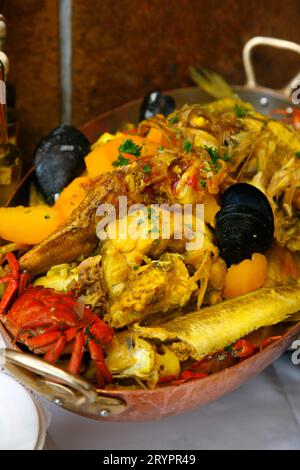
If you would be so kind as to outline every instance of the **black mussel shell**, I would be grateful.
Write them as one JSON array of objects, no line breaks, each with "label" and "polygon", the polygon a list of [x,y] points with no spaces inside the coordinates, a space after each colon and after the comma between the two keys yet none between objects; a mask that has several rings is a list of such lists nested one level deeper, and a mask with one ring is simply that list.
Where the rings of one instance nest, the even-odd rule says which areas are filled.
[{"label": "black mussel shell", "polygon": [[77,129],[69,125],[61,125],[53,130],[44,138],[41,141],[37,147],[34,157],[36,177],[50,205],[54,203],[55,195],[61,192],[84,168],[84,158],[90,149],[90,143],[86,137]]},{"label": "black mussel shell", "polygon": [[253,186],[245,183],[238,183],[228,188],[224,193],[222,200],[222,208],[216,215],[215,241],[220,250],[220,254],[228,266],[239,263],[244,259],[250,258],[254,252],[264,253],[269,249],[272,243],[274,235],[274,221],[272,208],[266,196],[260,190]]},{"label": "black mussel shell", "polygon": [[145,97],[142,103],[140,110],[140,121],[151,117],[157,114],[162,114],[165,116],[167,116],[174,111],[176,106],[174,100],[171,96],[167,95],[163,95],[159,90],[153,90],[148,93]]}]

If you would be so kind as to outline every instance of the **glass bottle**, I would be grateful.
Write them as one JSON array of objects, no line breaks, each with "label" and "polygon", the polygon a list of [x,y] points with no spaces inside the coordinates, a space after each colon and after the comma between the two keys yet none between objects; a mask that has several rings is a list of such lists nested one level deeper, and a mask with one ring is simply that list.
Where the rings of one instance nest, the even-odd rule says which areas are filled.
[{"label": "glass bottle", "polygon": [[[15,145],[18,145],[18,132],[19,128],[18,115],[16,109],[16,92],[14,84],[9,81],[6,76],[6,89],[7,111],[8,133],[8,141]],[[0,51],[5,52],[5,45],[7,33],[7,26],[5,17],[0,13]]]},{"label": "glass bottle", "polygon": [[1,206],[5,205],[14,192],[21,177],[21,173],[22,159],[21,154],[18,148],[8,140],[7,106],[6,105],[6,85],[5,83],[8,66],[8,60],[6,55],[2,52],[0,52],[0,204]]}]

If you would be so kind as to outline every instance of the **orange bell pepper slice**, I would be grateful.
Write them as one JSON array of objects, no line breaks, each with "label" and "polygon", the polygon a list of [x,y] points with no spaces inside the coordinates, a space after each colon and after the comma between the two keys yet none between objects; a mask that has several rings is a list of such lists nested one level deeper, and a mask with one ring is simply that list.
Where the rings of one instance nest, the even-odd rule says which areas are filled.
[{"label": "orange bell pepper slice", "polygon": [[[114,138],[108,142],[97,146],[85,158],[85,162],[89,178],[90,177],[94,177],[104,173],[114,170],[117,161],[120,154],[119,148],[125,141],[130,139],[135,144],[141,148],[141,152],[138,158],[142,158],[146,156],[154,156],[159,146],[156,144],[142,137],[134,135],[122,135],[124,136]],[[128,159],[128,163],[135,161],[137,157],[128,153],[121,152],[122,159]]]}]

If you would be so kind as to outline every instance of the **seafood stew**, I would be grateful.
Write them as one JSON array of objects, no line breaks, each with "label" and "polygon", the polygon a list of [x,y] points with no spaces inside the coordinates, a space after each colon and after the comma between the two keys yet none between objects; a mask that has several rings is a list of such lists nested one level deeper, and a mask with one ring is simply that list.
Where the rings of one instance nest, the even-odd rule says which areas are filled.
[{"label": "seafood stew", "polygon": [[[49,361],[106,389],[163,387],[202,378],[245,360],[281,337],[280,323],[284,321],[295,321],[300,306],[299,267],[299,202],[300,134],[292,123],[277,122],[256,112],[251,105],[236,99],[224,99],[205,105],[184,106],[168,116],[157,115],[141,122],[137,128],[101,136],[85,159],[86,171],[66,186],[51,208],[42,203],[34,206],[1,209],[0,236],[11,243],[2,248],[1,284],[5,285],[1,302],[1,320],[14,340]],[[188,229],[179,238],[177,213],[165,206],[192,207]],[[104,216],[98,209],[104,203],[116,209],[117,219],[106,223],[104,233],[113,235],[102,239],[99,227]],[[125,216],[120,211],[119,196],[126,197]],[[169,221],[169,237],[164,237],[163,222],[167,217]],[[196,212],[196,205],[204,206],[202,225]],[[187,247],[195,241],[191,235],[202,240],[193,250]],[[134,227],[139,236],[131,238],[128,227]]]}]

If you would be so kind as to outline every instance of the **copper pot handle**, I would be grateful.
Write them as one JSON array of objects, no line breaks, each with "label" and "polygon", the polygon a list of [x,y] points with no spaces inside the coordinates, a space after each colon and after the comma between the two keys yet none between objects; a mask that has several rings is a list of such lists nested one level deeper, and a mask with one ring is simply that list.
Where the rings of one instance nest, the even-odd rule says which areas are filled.
[{"label": "copper pot handle", "polygon": [[[243,48],[243,60],[246,77],[246,85],[253,88],[258,85],[256,81],[255,73],[251,54],[254,47],[263,45],[292,51],[300,54],[300,45],[294,42],[289,41],[270,37],[256,36],[247,41]],[[290,82],[279,91],[285,96],[289,97],[293,88],[295,87],[294,82],[300,79],[300,71]]]},{"label": "copper pot handle", "polygon": [[60,406],[66,409],[94,417],[107,417],[113,414],[118,414],[122,412],[126,409],[126,403],[117,397],[113,397],[106,393],[98,392],[93,385],[81,377],[74,375],[43,360],[31,354],[20,352],[10,349],[1,348],[0,351],[0,364],[12,375],[20,382],[34,392],[42,396]]}]

